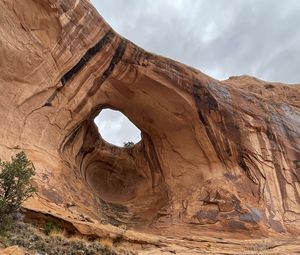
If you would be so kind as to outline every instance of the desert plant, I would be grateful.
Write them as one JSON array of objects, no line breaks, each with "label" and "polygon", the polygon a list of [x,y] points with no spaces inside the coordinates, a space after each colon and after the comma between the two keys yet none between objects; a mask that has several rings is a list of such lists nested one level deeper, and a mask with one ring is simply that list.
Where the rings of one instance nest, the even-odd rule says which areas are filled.
[{"label": "desert plant", "polygon": [[27,223],[21,222],[16,222],[15,226],[3,236],[0,236],[0,247],[2,243],[5,247],[10,246],[17,246],[26,248],[28,250],[28,254],[32,254],[65,255],[77,255],[81,254],[90,255],[133,255],[137,254],[127,250],[122,250],[119,248],[114,246],[112,241],[106,240],[104,241],[100,240],[100,242],[96,240],[92,241],[88,241],[85,236],[76,236],[76,235],[69,237],[62,235],[64,234],[58,235],[54,234],[46,235],[37,228],[33,225]]},{"label": "desert plant", "polygon": [[133,147],[134,146],[134,142],[128,141],[129,142],[125,142],[123,143],[123,147],[128,148]]},{"label": "desert plant", "polygon": [[48,220],[44,226],[44,228],[46,235],[50,235],[52,233],[58,233],[62,231],[62,227],[60,223],[50,220],[49,221]]},{"label": "desert plant", "polygon": [[34,194],[35,190],[31,183],[31,179],[35,173],[34,167],[31,161],[29,160],[24,152],[20,152],[14,157],[12,157],[11,162],[4,162],[0,160],[0,232],[7,230],[10,226],[13,219],[21,208],[22,203]]}]

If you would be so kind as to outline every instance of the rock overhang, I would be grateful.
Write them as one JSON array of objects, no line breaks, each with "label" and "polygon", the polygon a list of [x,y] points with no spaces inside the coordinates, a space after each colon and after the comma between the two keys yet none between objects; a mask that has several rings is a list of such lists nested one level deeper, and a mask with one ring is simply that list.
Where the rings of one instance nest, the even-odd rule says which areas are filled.
[{"label": "rock overhang", "polygon": [[[21,20],[21,26],[15,28],[15,38],[11,42],[12,48],[7,44],[3,45],[3,50],[13,56],[21,56],[18,60],[10,58],[9,63],[24,66],[14,74],[22,79],[13,78],[9,67],[3,67],[2,77],[4,89],[3,106],[9,111],[0,113],[4,122],[2,131],[3,143],[2,158],[20,149],[27,151],[37,168],[36,184],[40,194],[47,202],[49,207],[53,203],[63,206],[71,200],[76,202],[77,210],[100,220],[104,218],[114,225],[127,224],[132,228],[138,227],[150,232],[154,229],[162,234],[169,233],[181,226],[187,231],[194,230],[201,232],[203,226],[215,231],[246,233],[252,232],[258,235],[288,231],[297,232],[298,213],[300,209],[298,189],[299,151],[299,85],[294,87],[268,83],[249,77],[237,77],[221,82],[182,64],[147,52],[120,36],[109,27],[88,1],[73,2],[45,1],[30,1],[29,5],[38,13],[37,19],[47,24],[37,32],[24,3],[1,3],[7,18],[3,31],[9,41],[9,27],[17,20]],[[142,131],[142,141],[133,148],[122,150],[111,146],[102,140],[93,121],[96,114],[105,107],[118,109],[131,119]],[[21,41],[29,46],[25,50],[18,50],[18,45]],[[51,23],[56,24],[46,36]],[[15,80],[15,88],[8,85]]]}]

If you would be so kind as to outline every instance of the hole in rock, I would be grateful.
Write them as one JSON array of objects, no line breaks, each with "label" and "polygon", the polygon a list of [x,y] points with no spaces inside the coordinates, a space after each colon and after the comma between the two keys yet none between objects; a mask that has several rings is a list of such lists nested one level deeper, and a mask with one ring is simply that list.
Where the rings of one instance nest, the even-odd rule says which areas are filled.
[{"label": "hole in rock", "polygon": [[138,143],[141,139],[141,132],[125,115],[118,111],[109,109],[103,109],[95,119],[94,121],[98,128],[101,136],[105,141],[116,146],[123,147],[129,146],[133,143],[134,144]]}]

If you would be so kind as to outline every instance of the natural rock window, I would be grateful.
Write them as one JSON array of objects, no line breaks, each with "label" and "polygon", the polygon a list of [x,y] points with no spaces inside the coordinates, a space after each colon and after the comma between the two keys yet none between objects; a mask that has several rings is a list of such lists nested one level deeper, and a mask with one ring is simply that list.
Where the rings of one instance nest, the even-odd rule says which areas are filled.
[{"label": "natural rock window", "polygon": [[114,145],[121,147],[126,147],[138,143],[141,139],[141,132],[125,115],[118,111],[109,109],[103,109],[100,113],[95,119],[95,122],[98,127],[101,137],[107,142]]}]

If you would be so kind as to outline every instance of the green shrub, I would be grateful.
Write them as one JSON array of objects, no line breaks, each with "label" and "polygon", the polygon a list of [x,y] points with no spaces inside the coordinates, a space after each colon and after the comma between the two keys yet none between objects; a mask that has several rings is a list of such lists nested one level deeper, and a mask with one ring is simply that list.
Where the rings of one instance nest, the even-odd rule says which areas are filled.
[{"label": "green shrub", "polygon": [[129,142],[124,142],[123,145],[123,147],[128,148],[133,147],[135,145],[134,142],[128,141]]},{"label": "green shrub", "polygon": [[19,152],[16,156],[12,158],[11,162],[4,162],[0,160],[0,232],[8,230],[13,220],[20,209],[23,202],[33,195],[35,191],[35,189],[30,182],[35,173],[34,167],[31,161],[29,160],[24,152]]},{"label": "green shrub", "polygon": [[44,226],[45,233],[48,235],[52,233],[59,232],[62,230],[62,225],[61,227],[60,223],[53,221],[49,220],[49,222],[48,220]]}]

